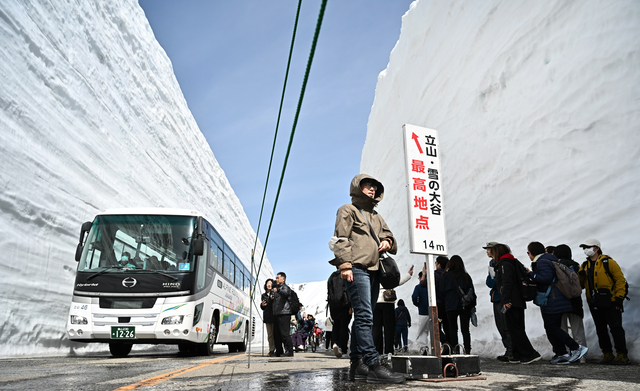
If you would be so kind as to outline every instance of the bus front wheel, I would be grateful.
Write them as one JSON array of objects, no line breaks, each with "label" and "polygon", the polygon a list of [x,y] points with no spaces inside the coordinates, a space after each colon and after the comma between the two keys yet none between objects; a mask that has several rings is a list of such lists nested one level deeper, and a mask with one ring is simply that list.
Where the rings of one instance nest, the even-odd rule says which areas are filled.
[{"label": "bus front wheel", "polygon": [[109,343],[109,350],[113,357],[122,358],[127,357],[130,352],[132,348],[132,344],[120,343]]},{"label": "bus front wheel", "polygon": [[213,354],[214,350],[215,343],[217,339],[218,333],[218,317],[215,313],[213,317],[211,322],[210,331],[207,340],[201,347],[201,351],[203,356],[209,356]]}]

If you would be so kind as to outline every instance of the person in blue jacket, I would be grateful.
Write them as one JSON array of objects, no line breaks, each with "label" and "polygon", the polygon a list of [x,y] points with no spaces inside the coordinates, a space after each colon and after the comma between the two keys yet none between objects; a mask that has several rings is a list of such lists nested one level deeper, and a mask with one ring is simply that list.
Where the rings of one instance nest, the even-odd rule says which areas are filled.
[{"label": "person in blue jacket", "polygon": [[502,342],[505,348],[505,353],[497,357],[498,361],[508,362],[510,357],[513,358],[513,354],[511,344],[511,337],[506,324],[506,315],[502,310],[502,306],[500,302],[500,296],[497,287],[495,268],[497,261],[492,258],[491,249],[499,243],[495,242],[488,242],[483,248],[490,259],[486,281],[486,285],[490,288],[490,299],[493,305],[493,311],[496,328],[497,328],[501,336]]},{"label": "person in blue jacket", "polygon": [[419,272],[418,278],[420,282],[416,285],[412,294],[412,302],[418,309],[419,320],[418,321],[418,328],[416,340],[420,348],[424,347],[429,345],[428,335],[429,329],[428,325],[429,321],[429,310],[428,289],[426,284],[421,283],[426,280],[426,268],[423,266],[423,271]]},{"label": "person in blue jacket", "polygon": [[[555,267],[552,262],[557,262],[558,260],[554,255],[546,253],[544,245],[539,242],[531,242],[528,246],[527,253],[532,262],[532,270],[527,269],[528,275],[537,285],[539,292],[546,292],[551,285],[549,292],[546,305],[541,307],[541,312],[545,329],[549,342],[552,344],[555,355],[550,362],[552,364],[569,364],[577,361],[585,355],[589,348],[580,345],[565,332],[561,327],[561,323],[562,315],[573,310],[570,300],[564,296],[561,292],[553,283],[556,279]],[[565,346],[569,347],[570,351],[568,355]]]}]

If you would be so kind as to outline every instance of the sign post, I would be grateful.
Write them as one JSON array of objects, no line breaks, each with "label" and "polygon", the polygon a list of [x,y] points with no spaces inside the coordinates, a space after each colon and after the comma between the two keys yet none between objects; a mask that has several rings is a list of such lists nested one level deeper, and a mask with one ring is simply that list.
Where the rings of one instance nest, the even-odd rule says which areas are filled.
[{"label": "sign post", "polygon": [[434,255],[448,255],[444,215],[442,181],[442,175],[440,161],[440,145],[437,130],[406,124],[403,127],[406,175],[406,183],[408,198],[408,214],[410,238],[410,252],[423,254],[427,255],[426,270],[426,277],[430,308],[430,351],[437,357],[441,356],[438,316],[436,301],[434,266]]}]

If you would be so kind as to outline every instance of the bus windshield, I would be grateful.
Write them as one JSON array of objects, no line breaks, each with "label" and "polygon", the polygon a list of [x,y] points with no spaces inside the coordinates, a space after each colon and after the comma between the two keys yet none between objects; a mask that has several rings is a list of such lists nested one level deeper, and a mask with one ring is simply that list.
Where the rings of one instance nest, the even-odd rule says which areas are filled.
[{"label": "bus windshield", "polygon": [[134,215],[98,215],[94,221],[88,236],[78,267],[79,272],[129,272],[137,270],[144,271],[160,271],[164,273],[179,272],[188,272],[194,270],[193,253],[191,244],[196,230],[197,218],[188,216]]}]

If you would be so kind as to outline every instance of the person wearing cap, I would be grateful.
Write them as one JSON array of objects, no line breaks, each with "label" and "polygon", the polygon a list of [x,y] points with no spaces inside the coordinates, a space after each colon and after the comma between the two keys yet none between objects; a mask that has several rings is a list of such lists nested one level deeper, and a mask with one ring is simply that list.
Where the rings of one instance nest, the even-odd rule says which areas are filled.
[{"label": "person wearing cap", "polygon": [[511,345],[511,337],[506,325],[506,315],[502,310],[502,306],[500,302],[500,295],[497,288],[495,268],[497,261],[492,258],[491,249],[499,243],[495,242],[489,242],[481,248],[486,249],[486,254],[490,259],[486,281],[486,285],[490,288],[490,299],[493,305],[493,311],[495,324],[501,336],[502,342],[505,348],[505,353],[497,357],[497,360],[504,362],[508,362],[510,357],[513,358],[513,355]]},{"label": "person wearing cap", "polygon": [[[602,252],[600,242],[595,239],[589,239],[580,245],[587,257],[586,261],[582,264],[578,273],[582,287],[586,290],[587,301],[596,329],[599,345],[603,353],[602,364],[612,364],[623,365],[630,364],[626,343],[625,331],[622,326],[623,301],[626,295],[626,281],[623,273],[617,262]],[[609,331],[613,339],[617,355],[614,357]]]}]

